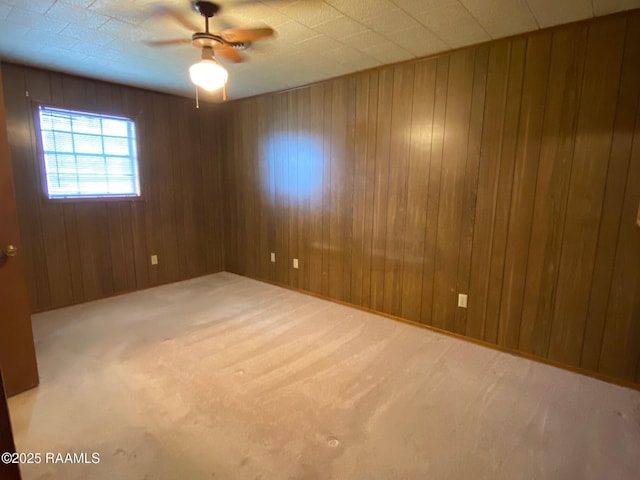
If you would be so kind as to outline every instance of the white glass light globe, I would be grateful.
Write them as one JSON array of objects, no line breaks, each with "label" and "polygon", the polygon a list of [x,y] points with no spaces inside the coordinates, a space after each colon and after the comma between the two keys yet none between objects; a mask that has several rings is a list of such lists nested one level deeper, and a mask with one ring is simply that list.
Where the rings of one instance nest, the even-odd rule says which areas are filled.
[{"label": "white glass light globe", "polygon": [[207,91],[213,91],[221,88],[226,84],[228,76],[228,71],[214,60],[206,59],[202,59],[197,63],[192,65],[189,70],[190,76],[193,83]]}]

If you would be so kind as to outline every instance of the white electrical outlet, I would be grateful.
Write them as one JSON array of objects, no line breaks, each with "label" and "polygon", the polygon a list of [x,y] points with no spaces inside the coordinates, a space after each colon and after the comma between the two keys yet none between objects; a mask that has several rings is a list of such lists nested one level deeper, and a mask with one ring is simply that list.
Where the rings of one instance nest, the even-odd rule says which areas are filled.
[{"label": "white electrical outlet", "polygon": [[157,265],[158,263],[158,256],[156,255],[151,255],[151,265]]},{"label": "white electrical outlet", "polygon": [[276,258],[275,252],[271,252],[270,256],[270,260],[273,264],[274,262],[275,264]]},{"label": "white electrical outlet", "polygon": [[293,261],[293,267],[294,269],[298,269],[298,259],[294,258]]},{"label": "white electrical outlet", "polygon": [[465,294],[459,294],[458,297],[458,307],[465,308],[467,308],[467,295]]}]

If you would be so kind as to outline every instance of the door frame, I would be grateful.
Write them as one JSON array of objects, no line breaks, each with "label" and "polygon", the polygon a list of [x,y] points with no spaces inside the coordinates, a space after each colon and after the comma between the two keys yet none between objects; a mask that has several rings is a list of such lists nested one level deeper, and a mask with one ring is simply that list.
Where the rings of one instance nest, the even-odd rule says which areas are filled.
[{"label": "door frame", "polygon": [[[4,454],[7,452],[14,453],[16,451],[7,402],[7,396],[4,387],[4,383],[2,371],[2,367],[0,364],[0,453]],[[8,480],[21,480],[19,464],[15,463],[6,464],[0,460],[0,478]]]}]

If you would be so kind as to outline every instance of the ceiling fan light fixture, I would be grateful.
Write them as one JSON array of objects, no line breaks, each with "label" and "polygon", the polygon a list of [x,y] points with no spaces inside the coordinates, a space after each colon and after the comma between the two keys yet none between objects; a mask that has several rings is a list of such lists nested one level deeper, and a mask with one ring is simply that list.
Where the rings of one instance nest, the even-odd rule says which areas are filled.
[{"label": "ceiling fan light fixture", "polygon": [[220,89],[227,83],[228,73],[226,69],[214,60],[213,55],[208,59],[203,51],[203,57],[199,62],[192,65],[189,70],[191,80],[194,84],[207,91],[211,92]]}]

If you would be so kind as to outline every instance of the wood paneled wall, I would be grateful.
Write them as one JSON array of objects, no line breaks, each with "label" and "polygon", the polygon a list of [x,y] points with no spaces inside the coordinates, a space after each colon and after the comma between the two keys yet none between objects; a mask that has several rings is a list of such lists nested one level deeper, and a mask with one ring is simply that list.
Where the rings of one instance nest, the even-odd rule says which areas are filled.
[{"label": "wood paneled wall", "polygon": [[[208,127],[216,123],[213,108],[195,109],[194,102],[187,99],[20,66],[3,63],[3,77],[9,137],[22,240],[31,305],[34,311],[45,310],[223,270],[223,249],[219,136]],[[47,201],[43,196],[40,163],[34,127],[34,101],[70,108],[124,115],[136,115],[142,200],[130,201]],[[160,257],[157,267],[150,264],[152,253]]]},{"label": "wood paneled wall", "polygon": [[[569,365],[640,383],[640,230],[635,222],[640,196],[640,15],[637,11],[499,41],[424,60],[365,72],[291,91],[231,102],[225,135],[226,267],[229,271],[273,281]],[[457,308],[457,293],[468,293],[468,309]],[[299,269],[292,269],[292,258],[299,258]],[[270,263],[270,252],[276,252],[276,263]]]}]

